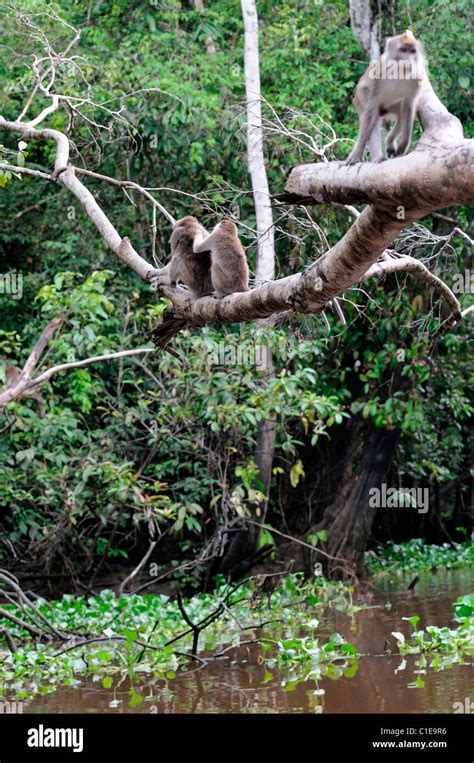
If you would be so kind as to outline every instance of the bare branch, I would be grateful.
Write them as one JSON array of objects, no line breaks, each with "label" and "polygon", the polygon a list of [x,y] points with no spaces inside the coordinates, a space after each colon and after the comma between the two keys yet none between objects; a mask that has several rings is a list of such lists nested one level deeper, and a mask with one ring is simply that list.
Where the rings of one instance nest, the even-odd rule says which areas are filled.
[{"label": "bare branch", "polygon": [[16,132],[21,134],[25,140],[36,139],[53,140],[56,142],[57,148],[54,166],[54,170],[51,176],[53,180],[57,179],[59,175],[67,169],[69,156],[69,142],[66,136],[59,131],[47,128],[38,130],[28,125],[17,122],[9,122],[0,115],[0,129],[4,129],[11,132]]},{"label": "bare branch", "polygon": [[364,276],[364,280],[376,276],[383,276],[399,272],[414,272],[424,281],[440,293],[445,299],[452,311],[453,315],[456,320],[460,320],[462,316],[460,303],[450,288],[440,279],[432,273],[429,270],[421,261],[409,256],[404,256],[397,259],[392,259],[376,263],[371,266]]},{"label": "bare branch", "polygon": [[52,175],[46,173],[38,170],[34,170],[29,168],[23,167],[19,167],[2,162],[0,162],[0,171],[9,171],[13,173],[23,174],[41,178],[49,181],[53,180]]},{"label": "bare branch", "polygon": [[118,359],[119,358],[128,357],[140,354],[154,352],[154,348],[138,348],[127,350],[96,356],[81,360],[62,364],[52,367],[31,381],[28,388],[43,384],[53,376],[60,372],[77,368],[85,367],[94,363]]},{"label": "bare branch", "polygon": [[52,95],[52,103],[48,106],[43,109],[37,117],[31,120],[27,123],[29,127],[34,127],[43,121],[49,114],[54,112],[58,108],[59,100],[57,95]]},{"label": "bare branch", "polygon": [[170,223],[174,226],[176,222],[175,218],[167,211],[165,207],[152,196],[147,189],[132,181],[126,181],[117,179],[81,168],[75,167],[75,172],[99,180],[127,189],[133,189],[140,193],[150,200],[156,209],[157,209],[167,218]]},{"label": "bare branch", "polygon": [[[31,354],[16,384],[0,392],[0,413],[4,408],[7,403],[8,403],[26,396],[34,389],[46,383],[52,376],[64,371],[85,367],[94,363],[112,360],[124,357],[128,357],[140,354],[154,352],[155,348],[139,348],[96,356],[81,360],[62,364],[52,367],[33,379],[30,378],[31,371],[37,363],[39,356],[47,341],[49,341],[56,326],[52,327],[55,322],[60,322],[61,319],[54,319],[51,323],[44,331],[41,337]],[[43,345],[39,352],[38,347],[42,341]]]}]

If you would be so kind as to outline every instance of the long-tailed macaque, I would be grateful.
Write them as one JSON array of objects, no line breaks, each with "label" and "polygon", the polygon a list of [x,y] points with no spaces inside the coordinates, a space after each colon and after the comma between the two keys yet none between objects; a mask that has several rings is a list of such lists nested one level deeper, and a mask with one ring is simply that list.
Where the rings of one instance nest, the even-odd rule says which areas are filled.
[{"label": "long-tailed macaque", "polygon": [[215,296],[219,298],[224,297],[235,292],[249,291],[249,271],[244,249],[239,239],[236,225],[231,220],[224,220],[215,226],[212,233],[206,237],[197,234],[194,244],[194,253],[200,253],[210,250],[211,254],[211,278]]},{"label": "long-tailed macaque", "polygon": [[194,216],[188,216],[177,221],[175,225],[170,239],[171,253],[171,260],[164,268],[153,270],[149,277],[149,281],[154,287],[158,284],[175,286],[179,282],[185,284],[193,293],[197,297],[209,295],[213,292],[213,286],[211,278],[211,257],[209,249],[204,248],[198,256],[193,249],[193,246],[196,236],[205,237],[209,234]]},{"label": "long-tailed macaque", "polygon": [[424,56],[421,44],[408,29],[405,33],[388,39],[382,56],[377,60],[372,62],[357,84],[353,103],[359,115],[359,133],[355,147],[345,161],[345,165],[352,165],[362,161],[365,147],[369,145],[372,161],[383,161],[381,138],[381,121],[387,117],[397,119],[387,138],[386,145],[387,157],[401,156],[410,145],[421,82],[426,77]]}]

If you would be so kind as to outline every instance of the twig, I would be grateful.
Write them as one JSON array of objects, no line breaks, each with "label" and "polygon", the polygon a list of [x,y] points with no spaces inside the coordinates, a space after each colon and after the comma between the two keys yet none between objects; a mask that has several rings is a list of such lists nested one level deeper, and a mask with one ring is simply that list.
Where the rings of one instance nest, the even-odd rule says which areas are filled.
[{"label": "twig", "polygon": [[29,624],[14,615],[8,611],[0,607],[0,618],[4,618],[9,620],[29,632],[33,635],[42,638],[45,634],[44,632]]},{"label": "twig", "polygon": [[271,533],[274,533],[280,536],[297,544],[307,548],[314,552],[317,552],[326,557],[332,560],[340,561],[346,563],[346,559],[339,557],[335,557],[331,555],[319,548],[290,535],[284,533],[276,529],[269,525],[263,524],[247,518],[246,521],[251,524],[253,524],[267,530]]},{"label": "twig", "polygon": [[120,597],[123,593],[126,585],[137,575],[146,563],[157,544],[159,540],[159,537],[158,539],[151,541],[148,549],[146,553],[139,563],[131,573],[123,580],[118,589],[117,595]]},{"label": "twig", "polygon": [[9,630],[6,626],[0,626],[0,634],[4,635],[11,653],[16,653],[17,649],[15,642],[12,635]]},{"label": "twig", "polygon": [[177,600],[178,606],[183,617],[185,621],[190,627],[193,633],[193,637],[192,654],[197,656],[198,646],[198,642],[200,633],[203,628],[193,622],[186,613],[182,599],[181,591],[178,589],[177,596]]}]

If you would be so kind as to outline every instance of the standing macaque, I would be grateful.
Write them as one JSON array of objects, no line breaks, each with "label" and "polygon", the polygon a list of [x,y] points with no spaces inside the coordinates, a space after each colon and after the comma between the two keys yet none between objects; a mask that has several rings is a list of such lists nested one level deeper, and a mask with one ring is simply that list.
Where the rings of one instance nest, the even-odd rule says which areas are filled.
[{"label": "standing macaque", "polygon": [[352,165],[362,161],[365,147],[369,145],[372,161],[383,161],[381,135],[381,121],[386,118],[396,118],[395,124],[387,137],[386,146],[387,157],[400,156],[406,151],[411,141],[413,125],[422,81],[426,77],[424,56],[421,44],[408,29],[405,33],[388,39],[382,56],[371,64],[358,82],[353,103],[359,115],[359,133],[355,147],[345,161],[345,165]]},{"label": "standing macaque", "polygon": [[211,275],[214,292],[216,297],[221,298],[236,292],[244,292],[249,290],[249,271],[244,249],[239,239],[237,226],[231,220],[224,220],[215,226],[211,234],[206,237],[199,235],[195,237],[194,252],[199,253],[210,250],[211,254]]},{"label": "standing macaque", "polygon": [[170,238],[171,254],[171,259],[166,267],[152,271],[149,277],[149,282],[154,286],[159,284],[174,286],[179,282],[185,284],[192,292],[194,296],[199,297],[210,295],[214,289],[211,278],[211,256],[209,250],[204,248],[198,256],[193,249],[194,240],[198,235],[202,238],[209,234],[194,216],[187,216],[177,221]]}]

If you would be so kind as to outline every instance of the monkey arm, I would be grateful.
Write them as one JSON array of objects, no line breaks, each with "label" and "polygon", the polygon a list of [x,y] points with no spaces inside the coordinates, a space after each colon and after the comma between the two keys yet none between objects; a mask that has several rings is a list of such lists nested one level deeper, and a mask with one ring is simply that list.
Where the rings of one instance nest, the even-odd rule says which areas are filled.
[{"label": "monkey arm", "polygon": [[152,270],[147,279],[155,290],[158,286],[170,286],[175,287],[182,277],[182,259],[180,254],[175,253],[169,263],[164,268]]},{"label": "monkey arm", "polygon": [[210,243],[214,242],[215,232],[214,232],[207,236],[200,232],[198,232],[194,238],[193,249],[193,253],[199,253],[211,250],[210,249]]}]

